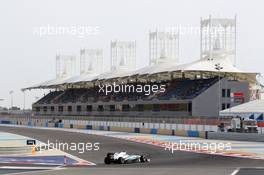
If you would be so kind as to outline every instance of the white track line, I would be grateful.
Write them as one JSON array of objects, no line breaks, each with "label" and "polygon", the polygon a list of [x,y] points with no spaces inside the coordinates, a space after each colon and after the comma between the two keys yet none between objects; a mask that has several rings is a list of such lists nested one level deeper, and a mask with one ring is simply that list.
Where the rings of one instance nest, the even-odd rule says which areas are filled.
[{"label": "white track line", "polygon": [[[58,167],[48,169],[40,170],[35,170],[34,173],[40,173],[45,172],[56,171],[65,169],[67,169],[60,166]],[[17,175],[28,174],[32,171],[27,171],[25,172],[11,173],[1,174],[4,175]],[[28,170],[30,170],[29,168]]]},{"label": "white track line", "polygon": [[61,166],[57,167],[51,167],[53,168],[49,167],[28,167],[24,166],[26,167],[22,166],[0,166],[0,169],[5,169],[20,170],[44,170],[59,169],[63,169]]},{"label": "white track line", "polygon": [[239,171],[241,169],[237,169],[233,171],[230,175],[236,175]]},{"label": "white track line", "polygon": [[230,175],[235,175],[242,169],[264,169],[264,167],[241,167],[233,171]]}]

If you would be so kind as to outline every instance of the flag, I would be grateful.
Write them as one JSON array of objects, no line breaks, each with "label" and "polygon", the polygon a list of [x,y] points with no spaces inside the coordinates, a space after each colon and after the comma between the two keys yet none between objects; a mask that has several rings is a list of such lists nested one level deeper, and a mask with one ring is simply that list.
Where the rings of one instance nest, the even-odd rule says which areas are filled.
[{"label": "flag", "polygon": [[254,114],[253,114],[249,116],[249,119],[253,119],[254,121]]},{"label": "flag", "polygon": [[258,118],[255,120],[259,121],[263,121],[264,119],[263,114],[260,114]]}]

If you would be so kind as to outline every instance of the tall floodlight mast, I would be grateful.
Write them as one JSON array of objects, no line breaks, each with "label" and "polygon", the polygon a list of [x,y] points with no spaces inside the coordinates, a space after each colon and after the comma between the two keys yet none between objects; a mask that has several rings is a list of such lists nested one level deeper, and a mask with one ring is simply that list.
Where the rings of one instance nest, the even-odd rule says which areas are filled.
[{"label": "tall floodlight mast", "polygon": [[179,32],[158,32],[160,31],[151,32],[150,30],[149,35],[149,57],[150,65],[153,65],[165,62],[178,62],[179,60]]},{"label": "tall floodlight mast", "polygon": [[83,74],[94,73],[99,74],[103,72],[103,50],[101,49],[81,49],[80,52],[80,73]]},{"label": "tall floodlight mast", "polygon": [[111,41],[111,70],[126,69],[130,70],[136,68],[136,41]]},{"label": "tall floodlight mast", "polygon": [[204,19],[201,18],[200,25],[200,58],[203,59],[212,60],[225,57],[228,57],[235,67],[236,63],[236,15],[234,19],[222,18],[212,18],[210,15],[208,19]]},{"label": "tall floodlight mast", "polygon": [[68,78],[74,75],[76,70],[76,58],[74,56],[70,55],[57,55],[56,58],[56,77],[57,79]]}]

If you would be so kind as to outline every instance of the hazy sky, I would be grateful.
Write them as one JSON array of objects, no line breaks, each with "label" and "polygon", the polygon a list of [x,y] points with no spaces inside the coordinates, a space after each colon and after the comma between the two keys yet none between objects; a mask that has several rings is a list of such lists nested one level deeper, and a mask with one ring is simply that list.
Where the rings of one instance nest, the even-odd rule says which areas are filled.
[{"label": "hazy sky", "polygon": [[[148,32],[157,28],[162,29],[180,25],[184,27],[199,27],[200,17],[206,18],[210,13],[214,17],[234,17],[237,13],[237,66],[241,69],[247,71],[251,71],[264,73],[263,67],[264,33],[264,18],[263,1],[251,0],[218,0],[184,0],[180,1],[172,0],[70,0],[1,0],[0,5],[0,79],[1,84],[0,91],[0,98],[6,99],[0,102],[0,106],[10,106],[10,98],[9,91],[14,89],[14,105],[23,107],[23,94],[20,90],[21,88],[36,84],[49,79],[55,78],[55,54],[74,54],[78,57],[80,48],[104,48],[104,54],[105,66],[109,68],[110,50],[110,40],[118,39],[121,40],[137,40],[137,63],[138,67],[142,67],[148,63]],[[180,58],[181,62],[188,62],[199,59],[199,34],[186,34],[181,36],[180,43]],[[48,26],[61,27],[81,27],[85,26],[96,27],[98,32],[94,35],[88,34],[83,37],[77,35],[69,34],[50,35],[40,36],[35,33],[37,29]],[[26,107],[30,107],[36,96],[41,97],[45,91],[31,91],[26,93]]]}]

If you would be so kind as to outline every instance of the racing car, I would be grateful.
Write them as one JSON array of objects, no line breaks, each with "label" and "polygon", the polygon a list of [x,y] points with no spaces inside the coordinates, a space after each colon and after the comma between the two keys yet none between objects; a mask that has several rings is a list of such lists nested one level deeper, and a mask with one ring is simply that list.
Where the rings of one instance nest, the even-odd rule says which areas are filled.
[{"label": "racing car", "polygon": [[143,163],[148,162],[151,160],[145,157],[147,156],[143,155],[130,155],[125,152],[117,152],[115,153],[107,153],[107,154],[104,160],[104,163],[107,164],[115,163],[120,164],[137,163]]}]

